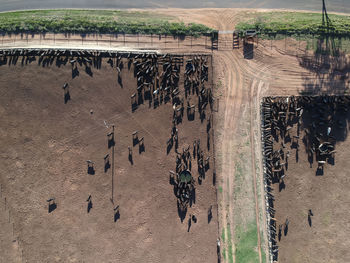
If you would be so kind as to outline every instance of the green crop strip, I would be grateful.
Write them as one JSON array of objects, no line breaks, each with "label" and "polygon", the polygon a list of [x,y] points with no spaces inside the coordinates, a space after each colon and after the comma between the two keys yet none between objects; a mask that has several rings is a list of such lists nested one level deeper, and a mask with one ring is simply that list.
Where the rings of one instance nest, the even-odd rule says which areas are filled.
[{"label": "green crop strip", "polygon": [[188,35],[197,36],[205,34],[211,34],[214,30],[203,25],[194,23],[186,24],[176,21],[174,17],[160,15],[148,12],[138,12],[103,10],[37,10],[33,11],[24,11],[0,13],[0,33],[44,33],[48,32],[57,33],[70,33],[83,34],[102,33],[151,34],[182,35]]},{"label": "green crop strip", "polygon": [[292,12],[267,12],[265,13],[258,13],[252,14],[252,18],[246,21],[239,23],[235,28],[239,30],[243,30],[256,29],[260,34],[272,37],[278,34],[293,36],[292,35],[300,36],[311,35],[322,35],[329,34],[336,37],[350,37],[350,16],[329,14],[331,21],[331,25],[328,29],[322,25],[322,14],[318,13]]},{"label": "green crop strip", "polygon": [[254,263],[259,261],[259,256],[257,250],[257,227],[255,223],[250,223],[246,231],[239,227],[236,228],[236,237],[237,241],[236,250],[235,256],[236,254],[236,262]]}]

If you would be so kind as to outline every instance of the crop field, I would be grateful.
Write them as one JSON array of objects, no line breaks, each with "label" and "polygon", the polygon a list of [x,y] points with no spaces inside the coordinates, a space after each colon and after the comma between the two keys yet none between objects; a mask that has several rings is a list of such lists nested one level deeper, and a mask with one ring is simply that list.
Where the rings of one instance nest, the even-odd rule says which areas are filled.
[{"label": "crop field", "polygon": [[1,236],[2,262],[22,261],[33,262],[144,262],[173,262],[176,257],[184,262],[215,262],[217,255],[218,226],[213,153],[214,142],[212,134],[213,126],[211,85],[212,75],[210,55],[159,55],[155,53],[117,53],[67,50],[23,51],[2,51],[0,60],[1,112],[1,153],[3,173],[1,177],[1,218],[5,232]]},{"label": "crop field", "polygon": [[348,169],[349,141],[347,137],[348,133],[350,116],[349,110],[350,102],[350,96],[326,96],[268,97],[264,98],[262,104],[264,157],[265,165],[265,184],[271,253],[275,262],[346,262],[350,260],[348,232],[348,219],[350,215],[347,208],[350,197],[348,189],[350,184],[347,174]]},{"label": "crop field", "polygon": [[134,34],[138,33],[149,34],[188,35],[199,35],[212,32],[212,29],[200,24],[191,23],[189,24],[184,24],[172,16],[160,15],[155,16],[151,12],[110,10],[34,10],[32,11],[21,11],[0,13],[0,33],[44,33],[48,32],[55,33],[75,33],[79,34],[108,33],[116,33]]},{"label": "crop field", "polygon": [[[238,24],[236,28],[240,30],[245,30],[255,28],[263,34],[271,36],[275,36],[277,34],[282,34],[304,36],[310,36],[322,34],[325,30],[322,26],[322,14],[318,13],[306,13],[285,11],[283,12],[259,12],[253,13]],[[331,21],[332,25],[331,24],[335,36],[349,37],[350,16],[342,15],[330,14],[329,17]]]}]

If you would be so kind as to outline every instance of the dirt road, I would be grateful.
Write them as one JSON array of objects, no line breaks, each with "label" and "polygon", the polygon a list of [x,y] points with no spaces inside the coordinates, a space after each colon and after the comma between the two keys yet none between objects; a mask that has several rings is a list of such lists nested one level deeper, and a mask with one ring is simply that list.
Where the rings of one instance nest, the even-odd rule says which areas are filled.
[{"label": "dirt road", "polygon": [[[27,9],[44,9],[67,8],[79,8],[84,9],[88,8],[95,9],[112,9],[135,8],[215,8],[261,8],[298,9],[319,11],[322,7],[320,1],[316,0],[303,1],[271,0],[257,0],[251,1],[231,0],[200,1],[200,0],[187,1],[183,0],[177,1],[171,0],[163,1],[159,0],[151,1],[143,1],[139,0],[135,1],[130,1],[120,0],[112,1],[105,0],[97,2],[92,0],[78,0],[74,1],[66,0],[61,1],[47,0],[46,1],[34,0],[20,1],[6,0],[1,1],[0,11],[5,11]],[[350,12],[350,4],[343,0],[328,0],[329,11],[342,12]]]}]

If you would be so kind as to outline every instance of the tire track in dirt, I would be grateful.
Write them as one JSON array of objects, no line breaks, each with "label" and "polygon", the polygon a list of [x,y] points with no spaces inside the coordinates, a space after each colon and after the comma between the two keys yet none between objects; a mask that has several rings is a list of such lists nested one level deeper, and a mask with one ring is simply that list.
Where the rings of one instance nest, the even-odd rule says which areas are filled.
[{"label": "tire track in dirt", "polygon": [[[232,209],[230,199],[231,195],[230,190],[232,183],[230,179],[230,171],[227,171],[226,164],[231,161],[232,158],[227,158],[227,153],[229,146],[227,149],[227,141],[228,133],[227,135],[228,119],[228,115],[227,117],[229,107],[228,106],[229,101],[234,92],[233,81],[233,73],[231,69],[227,73],[223,78],[224,81],[223,86],[225,91],[224,116],[223,122],[224,124],[224,132],[221,136],[222,140],[221,142],[222,146],[220,150],[222,154],[222,158],[220,163],[221,167],[220,171],[222,176],[222,194],[221,198],[222,202],[222,208],[220,212],[221,220],[221,228],[228,230],[227,226],[232,225],[232,218],[230,212]],[[217,69],[215,66],[215,70],[219,73],[216,75],[221,75],[225,68],[229,68],[228,61],[221,54],[217,56],[219,61]],[[222,245],[226,251],[229,251],[229,242]],[[225,236],[228,236],[227,232]],[[229,235],[232,236],[232,233]]]},{"label": "tire track in dirt", "polygon": [[[256,96],[255,91],[255,87],[257,83],[257,81],[254,77],[254,79],[251,86],[250,93],[250,98],[249,102],[250,108],[250,129],[251,161],[253,175],[254,189],[255,207],[256,219],[257,231],[258,245],[257,243],[259,258],[259,262],[262,263],[261,246],[260,230],[258,200],[257,191],[256,169],[255,164],[256,159],[255,156],[254,132],[254,115],[253,108],[254,110],[253,102],[254,104],[253,98]],[[261,87],[262,81],[259,81],[259,88]]]},{"label": "tire track in dirt", "polygon": [[[232,239],[223,246],[228,250],[230,245],[234,256],[235,247],[234,240],[234,232],[233,203],[234,189],[235,157],[234,147],[235,141],[234,139],[238,125],[239,117],[243,108],[241,107],[246,95],[244,94],[242,74],[234,52],[230,51],[225,52],[220,52],[216,53],[218,61],[214,68],[219,79],[223,80],[224,96],[224,113],[221,119],[219,118],[223,127],[220,142],[221,140],[221,149],[220,149],[222,158],[220,162],[221,168],[220,172],[223,180],[222,187],[223,190],[221,198],[222,204],[222,208],[220,212],[221,221],[220,228],[226,228],[226,231],[231,231],[226,235]],[[228,256],[225,262],[230,262]]]},{"label": "tire track in dirt", "polygon": [[[252,172],[254,188],[255,210],[257,229],[257,237],[258,241],[257,244],[259,256],[259,262],[262,263],[261,242],[261,225],[263,228],[263,233],[265,236],[265,243],[267,239],[266,228],[265,213],[264,206],[265,208],[263,193],[264,190],[262,186],[263,184],[263,178],[260,178],[262,169],[260,162],[255,162],[260,159],[259,157],[261,152],[259,132],[260,128],[259,107],[260,99],[262,87],[264,86],[266,81],[273,79],[273,76],[270,75],[271,69],[275,66],[268,63],[262,63],[261,56],[257,64],[259,67],[255,69],[256,74],[253,74],[253,68],[251,64],[247,65],[249,66],[251,71],[247,70],[245,71],[247,75],[247,79],[251,81],[250,90],[250,97],[249,101],[250,109],[250,136],[251,154]],[[259,200],[258,195],[258,189],[257,191],[258,183],[257,176],[259,176],[261,184],[260,191],[261,195]],[[259,202],[261,200],[261,204],[262,222],[260,222]],[[257,175],[256,164],[258,164],[259,168],[259,172]],[[268,255],[267,247],[265,247],[265,254]],[[254,119],[255,114],[256,114],[256,118]],[[255,136],[255,131],[257,132]],[[253,111],[256,110],[256,113]]]},{"label": "tire track in dirt", "polygon": [[[266,82],[274,78],[270,75],[273,65],[263,63],[263,57],[259,55],[257,61],[244,60],[241,54],[236,54],[239,61],[239,64],[243,73],[248,96],[247,100],[249,104],[250,113],[249,130],[251,162],[254,192],[255,208],[255,213],[257,229],[257,243],[259,262],[262,262],[261,241],[261,225],[263,228],[263,233],[266,237],[264,210],[263,196],[262,193],[260,199],[258,198],[257,181],[258,183],[257,177],[261,180],[260,176],[261,166],[259,162],[256,162],[257,158],[259,161],[260,151],[259,143],[260,141],[260,137],[256,137],[259,133],[259,102],[262,89]],[[261,223],[260,220],[259,206],[261,207],[262,221]],[[257,163],[259,168],[259,172],[257,175],[256,163]],[[265,253],[267,253],[266,246],[265,247]],[[262,203],[259,205],[259,200]],[[260,187],[260,194],[262,192]]]}]

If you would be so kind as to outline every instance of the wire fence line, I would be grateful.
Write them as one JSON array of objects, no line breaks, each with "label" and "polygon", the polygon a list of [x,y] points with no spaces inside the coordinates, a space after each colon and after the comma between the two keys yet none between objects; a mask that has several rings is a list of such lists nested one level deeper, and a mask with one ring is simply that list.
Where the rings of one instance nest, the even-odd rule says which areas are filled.
[{"label": "wire fence line", "polygon": [[[14,221],[12,217],[13,215],[12,208],[11,208],[7,198],[5,197],[4,192],[4,188],[2,184],[0,184],[0,198],[1,202],[3,205],[3,210],[5,214],[6,217],[8,217],[8,220],[6,220],[6,221],[11,228],[12,226],[12,238],[14,239],[13,242],[17,241],[17,252],[19,253],[21,260],[22,263],[23,261],[23,249],[20,245],[20,241],[22,243],[18,234],[16,233],[15,232],[15,225]],[[9,229],[5,227],[7,226],[3,226],[3,229]],[[8,213],[8,216],[6,214]]]},{"label": "wire fence line", "polygon": [[87,35],[77,34],[68,34],[44,33],[42,34],[3,34],[0,38],[0,45],[3,47],[19,47],[33,45],[43,46],[47,45],[52,46],[62,46],[76,45],[86,47],[92,46],[96,47],[97,46],[113,48],[122,48],[124,47],[142,49],[181,49],[212,50],[212,38],[208,35],[202,35],[197,37],[193,36],[175,36],[163,35],[141,34],[91,34]]}]

